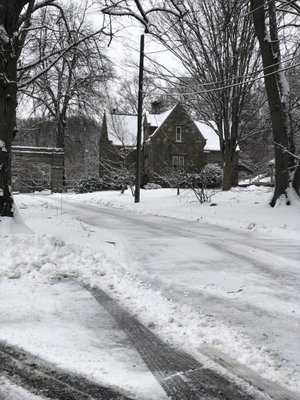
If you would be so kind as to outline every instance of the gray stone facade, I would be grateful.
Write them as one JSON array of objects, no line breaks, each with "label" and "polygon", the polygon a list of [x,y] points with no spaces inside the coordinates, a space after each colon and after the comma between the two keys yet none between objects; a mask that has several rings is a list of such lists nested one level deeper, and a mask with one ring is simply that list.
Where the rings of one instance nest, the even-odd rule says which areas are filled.
[{"label": "gray stone facade", "polygon": [[144,143],[144,171],[147,181],[153,181],[157,175],[163,174],[165,169],[172,167],[176,167],[174,160],[181,160],[182,165],[178,165],[178,168],[182,168],[189,172],[193,172],[200,171],[205,163],[205,158],[204,149],[206,141],[197,128],[195,124],[184,108],[181,104],[177,104],[163,123],[153,132],[151,132],[151,127],[147,121],[147,117],[145,118],[144,125],[145,138]]},{"label": "gray stone facade", "polygon": [[[36,182],[42,177],[38,170],[38,165],[42,169],[43,166],[47,166],[49,170],[50,180],[50,187],[51,191],[60,193],[63,191],[64,169],[64,153],[63,149],[59,148],[33,147],[27,146],[12,146],[12,185],[14,191],[31,191],[37,189],[38,186]],[[37,167],[37,171],[33,171],[33,166]]]},{"label": "gray stone facade", "polygon": [[100,133],[99,146],[99,176],[102,177],[105,175],[118,170],[119,169],[134,169],[135,164],[136,152],[136,147],[127,143],[121,144],[120,143],[114,144],[109,135],[109,132],[106,115],[104,115],[103,121]]},{"label": "gray stone facade", "polygon": [[[168,170],[182,170],[192,173],[199,173],[206,163],[215,163],[222,166],[223,162],[219,140],[216,130],[215,124],[211,121],[207,123],[203,121],[194,121],[188,113],[182,104],[178,103],[175,107],[163,113],[145,114],[143,121],[143,136],[141,152],[142,176],[142,183],[159,182],[159,176],[165,175]],[[136,136],[137,116],[116,114],[105,114],[100,135],[100,176],[103,176],[108,165],[118,168],[122,167],[131,168],[135,164],[136,154],[136,144],[133,140]],[[237,184],[237,167],[238,151],[236,155],[236,165],[233,180]]]}]

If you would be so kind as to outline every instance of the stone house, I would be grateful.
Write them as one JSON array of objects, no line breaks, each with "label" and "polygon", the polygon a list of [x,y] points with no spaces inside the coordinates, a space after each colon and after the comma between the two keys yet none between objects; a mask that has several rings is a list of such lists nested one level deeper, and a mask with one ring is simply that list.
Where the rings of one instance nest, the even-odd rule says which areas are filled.
[{"label": "stone house", "polygon": [[99,172],[100,176],[122,169],[133,169],[135,164],[136,152],[137,115],[129,115],[106,112],[104,114],[103,120],[100,132],[99,147]]},{"label": "stone house", "polygon": [[182,105],[179,103],[170,110],[160,114],[147,113],[144,118],[143,128],[144,136],[143,156],[144,164],[144,171],[147,181],[151,181],[157,176],[164,173],[167,168],[182,169],[188,172],[199,172],[206,163],[222,163],[222,159],[220,149],[219,139],[212,126],[210,126],[202,121],[194,121]]},{"label": "stone house", "polygon": [[[145,114],[143,120],[143,134],[141,151],[143,171],[143,183],[156,181],[159,175],[169,168],[184,170],[188,172],[199,172],[206,163],[222,163],[219,140],[218,136],[213,128],[214,124],[210,125],[202,121],[194,121],[180,102],[179,103],[171,109],[163,113],[155,112]],[[137,116],[116,114],[106,112],[104,116],[100,136],[100,176],[104,174],[108,166],[112,167],[130,166],[135,164],[136,148]]]}]

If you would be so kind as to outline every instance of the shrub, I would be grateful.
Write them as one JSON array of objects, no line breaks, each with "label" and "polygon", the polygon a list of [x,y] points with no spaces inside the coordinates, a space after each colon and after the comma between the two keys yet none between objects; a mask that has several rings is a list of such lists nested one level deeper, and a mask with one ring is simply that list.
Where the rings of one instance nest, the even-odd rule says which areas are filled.
[{"label": "shrub", "polygon": [[93,178],[89,177],[81,180],[75,185],[74,189],[76,193],[89,193],[103,190],[103,180],[99,178]]},{"label": "shrub", "polygon": [[200,173],[194,174],[187,174],[186,178],[187,180],[188,185],[192,187],[207,188],[216,188],[220,186],[222,182],[223,174],[223,172],[220,166],[216,164],[206,164]]},{"label": "shrub", "polygon": [[203,203],[210,200],[212,194],[207,191],[208,188],[216,188],[220,186],[222,182],[223,173],[221,168],[216,164],[207,164],[201,171],[200,173],[196,174],[187,174],[187,184],[192,190],[199,202]]},{"label": "shrub", "polygon": [[123,190],[127,189],[127,185],[130,185],[130,178],[128,177],[124,178],[124,176],[115,174],[111,174],[101,177],[103,178],[97,178],[93,177],[85,178],[81,180],[75,185],[74,189],[76,193],[89,193],[97,191],[119,190]]},{"label": "shrub", "polygon": [[221,186],[223,177],[223,172],[221,167],[217,164],[208,164],[202,169],[201,174],[203,182],[204,185],[209,188],[215,188]]},{"label": "shrub", "polygon": [[122,176],[114,174],[109,174],[111,175],[107,175],[103,176],[102,181],[102,190],[106,191],[107,190],[121,190],[122,186],[123,184],[124,186],[124,179]]},{"label": "shrub", "polygon": [[148,183],[142,187],[146,190],[160,189],[163,188],[158,184],[154,183]]}]

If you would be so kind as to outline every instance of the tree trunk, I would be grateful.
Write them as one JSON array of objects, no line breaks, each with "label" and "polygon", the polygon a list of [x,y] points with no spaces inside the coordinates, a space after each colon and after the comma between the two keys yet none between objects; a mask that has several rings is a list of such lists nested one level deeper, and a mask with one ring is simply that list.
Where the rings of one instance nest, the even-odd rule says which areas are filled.
[{"label": "tree trunk", "polygon": [[292,185],[295,191],[300,198],[300,162],[299,162],[294,173],[293,182],[292,180]]},{"label": "tree trunk", "polygon": [[274,143],[275,145],[275,190],[270,205],[275,206],[277,199],[283,194],[287,196],[287,189],[289,185],[289,154],[283,150],[288,148],[289,145],[288,140],[287,117],[286,106],[283,92],[286,88],[283,88],[279,70],[281,68],[279,47],[277,34],[276,17],[274,2],[269,1],[269,20],[270,34],[268,34],[265,11],[265,0],[251,0],[251,8],[253,11],[253,18],[256,34],[259,42],[264,70],[264,77],[271,119]]},{"label": "tree trunk", "polygon": [[18,17],[21,10],[20,2],[14,1],[0,1],[0,24],[1,28],[0,43],[0,216],[13,216],[13,202],[10,185],[11,183],[11,147],[15,130],[16,122],[17,92],[17,59],[16,50],[18,47],[18,40],[14,33],[18,30],[17,25]]},{"label": "tree trunk", "polygon": [[232,115],[229,109],[227,109],[225,115],[226,113],[226,118],[219,118],[216,114],[215,118],[217,122],[218,131],[220,132],[220,146],[223,164],[223,173],[222,190],[225,191],[231,190],[232,186],[236,186],[238,178],[236,168],[236,150],[238,134],[238,122],[236,121],[230,125],[230,120],[232,119]]},{"label": "tree trunk", "polygon": [[66,117],[59,113],[58,117],[56,135],[56,145],[59,149],[60,148],[64,149],[65,145],[65,137],[66,121]]},{"label": "tree trunk", "polygon": [[223,172],[223,176],[222,189],[223,191],[227,191],[231,189],[232,187],[232,163],[230,155],[226,154],[225,155],[224,159]]}]

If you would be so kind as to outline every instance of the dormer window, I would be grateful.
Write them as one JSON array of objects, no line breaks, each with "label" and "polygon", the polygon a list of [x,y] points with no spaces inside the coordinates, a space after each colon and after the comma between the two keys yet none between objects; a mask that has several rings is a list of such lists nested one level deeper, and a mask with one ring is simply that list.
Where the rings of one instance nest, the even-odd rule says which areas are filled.
[{"label": "dormer window", "polygon": [[182,126],[176,126],[176,142],[182,142]]}]

